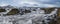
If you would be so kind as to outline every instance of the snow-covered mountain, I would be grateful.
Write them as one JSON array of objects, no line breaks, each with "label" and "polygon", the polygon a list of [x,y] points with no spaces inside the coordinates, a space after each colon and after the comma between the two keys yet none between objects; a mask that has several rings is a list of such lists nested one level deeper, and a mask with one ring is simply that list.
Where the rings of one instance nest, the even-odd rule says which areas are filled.
[{"label": "snow-covered mountain", "polygon": [[[20,13],[22,13],[23,12],[23,15],[17,14],[16,15],[6,15],[6,16],[3,16],[3,14],[0,17],[1,19],[0,20],[1,21],[0,24],[36,24],[39,23],[39,24],[42,24],[45,23],[48,24],[48,22],[49,22],[54,19],[56,20],[56,18],[54,18],[55,17],[54,15],[56,15],[57,9],[55,9],[50,14],[45,14],[44,10],[41,9],[41,8],[36,8],[37,9],[33,8],[33,9],[28,9],[26,8],[21,10],[21,12]],[[29,12],[27,10],[30,10],[31,12]],[[35,9],[34,11],[33,9]],[[24,12],[26,10],[26,12]],[[27,14],[26,12],[28,12]],[[8,9],[7,10],[9,11]],[[9,7],[10,8],[10,7]],[[6,8],[5,9],[6,9]],[[20,10],[20,9],[19,10]],[[27,9],[27,10],[26,9]],[[44,22],[43,22],[44,21]]]}]

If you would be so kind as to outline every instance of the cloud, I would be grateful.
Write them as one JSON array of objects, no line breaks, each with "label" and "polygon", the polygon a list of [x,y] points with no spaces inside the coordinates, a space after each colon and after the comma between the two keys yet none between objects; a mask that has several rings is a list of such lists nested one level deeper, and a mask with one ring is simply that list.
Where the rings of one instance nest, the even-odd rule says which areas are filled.
[{"label": "cloud", "polygon": [[57,5],[49,4],[44,4],[44,7],[57,7]]},{"label": "cloud", "polygon": [[7,6],[9,4],[0,4],[0,6]]},{"label": "cloud", "polygon": [[38,4],[32,3],[34,4],[27,3],[23,3],[25,4],[19,4],[22,6],[33,7],[57,7],[57,5],[47,4],[40,4],[36,3]]},{"label": "cloud", "polygon": [[52,0],[36,0],[34,1],[41,2],[50,2]]},{"label": "cloud", "polygon": [[[57,7],[59,5],[53,4],[47,4],[49,3],[53,0],[23,0],[20,2],[17,3],[21,5],[19,6],[23,6],[32,7]],[[45,4],[45,2],[46,2],[46,3]]]},{"label": "cloud", "polygon": [[[7,1],[3,1],[3,4],[2,5],[0,4],[1,6],[7,5],[9,4],[14,6],[19,6],[22,7],[22,6],[27,6],[27,7],[56,7],[59,6],[60,4],[59,2],[56,2],[56,0],[10,0],[11,1],[7,0]],[[4,2],[6,2],[5,4]],[[8,1],[8,2],[7,2]]]},{"label": "cloud", "polygon": [[9,4],[5,3],[1,2],[3,3],[0,3],[0,6],[7,6]]},{"label": "cloud", "polygon": [[57,7],[57,5],[51,4],[45,4],[41,2],[42,3],[35,2],[31,2],[25,1],[27,2],[22,2],[21,1],[20,6],[32,7]]}]

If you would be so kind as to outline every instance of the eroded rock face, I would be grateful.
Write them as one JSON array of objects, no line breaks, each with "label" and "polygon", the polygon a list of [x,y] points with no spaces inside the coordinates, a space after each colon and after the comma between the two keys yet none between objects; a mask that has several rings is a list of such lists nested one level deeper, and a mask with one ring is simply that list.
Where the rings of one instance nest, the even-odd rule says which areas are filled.
[{"label": "eroded rock face", "polygon": [[32,11],[28,10],[23,11],[26,13],[30,13]]},{"label": "eroded rock face", "polygon": [[14,15],[20,12],[19,11],[18,9],[17,9],[12,9],[11,11],[6,14],[9,15]]},{"label": "eroded rock face", "polygon": [[49,14],[56,8],[43,8],[41,9],[45,11],[45,14]]},{"label": "eroded rock face", "polygon": [[6,12],[6,10],[4,9],[0,9],[0,12]]},{"label": "eroded rock face", "polygon": [[[31,10],[26,10],[26,8],[23,12],[22,10],[20,14],[19,12],[21,11],[17,9],[13,9],[6,14],[8,15],[14,15],[19,13],[19,14],[23,15],[25,13],[31,13]],[[40,8],[45,11],[45,14],[49,14],[55,9],[53,8]],[[0,12],[5,12],[5,9],[0,9]],[[37,10],[32,10],[35,11]]]},{"label": "eroded rock face", "polygon": [[60,8],[58,8],[57,15],[58,16],[57,19],[57,23],[60,24]]},{"label": "eroded rock face", "polygon": [[[19,11],[18,9],[15,8],[11,8],[11,10],[8,8],[7,9],[0,9],[0,12],[4,12],[7,13],[7,14],[4,15],[15,15],[15,14],[20,14],[20,15],[23,15],[25,13],[26,14],[26,13],[30,13],[31,12],[31,10],[25,10],[24,11],[20,9]],[[6,10],[8,10],[7,12]],[[4,13],[3,14],[4,14]]]},{"label": "eroded rock face", "polygon": [[57,15],[60,16],[60,8],[58,8],[58,10]]}]

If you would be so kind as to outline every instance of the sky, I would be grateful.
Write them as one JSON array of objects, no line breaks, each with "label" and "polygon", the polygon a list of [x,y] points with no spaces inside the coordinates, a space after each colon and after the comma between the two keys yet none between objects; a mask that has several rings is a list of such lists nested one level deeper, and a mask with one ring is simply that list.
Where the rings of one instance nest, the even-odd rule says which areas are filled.
[{"label": "sky", "polygon": [[24,7],[22,6],[33,7],[60,7],[60,0],[0,0],[0,6],[4,6],[8,5],[15,6]]}]

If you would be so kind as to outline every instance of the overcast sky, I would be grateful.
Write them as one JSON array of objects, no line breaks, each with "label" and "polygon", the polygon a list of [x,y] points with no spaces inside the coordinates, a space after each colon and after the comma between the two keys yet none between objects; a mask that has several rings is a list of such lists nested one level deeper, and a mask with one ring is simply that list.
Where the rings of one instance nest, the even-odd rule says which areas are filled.
[{"label": "overcast sky", "polygon": [[13,6],[21,6],[19,7],[23,6],[32,7],[60,7],[60,0],[0,0],[0,6],[12,5]]}]

